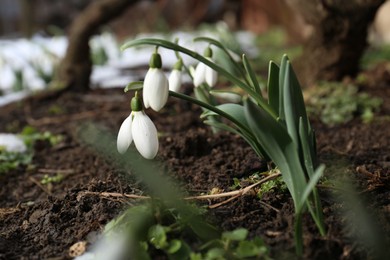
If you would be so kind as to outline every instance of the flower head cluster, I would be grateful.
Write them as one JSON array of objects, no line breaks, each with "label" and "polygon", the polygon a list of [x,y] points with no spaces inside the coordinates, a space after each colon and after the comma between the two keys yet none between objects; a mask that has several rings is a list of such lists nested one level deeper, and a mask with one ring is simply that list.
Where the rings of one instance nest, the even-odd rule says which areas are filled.
[{"label": "flower head cluster", "polygon": [[[133,141],[137,149],[142,156],[147,159],[153,159],[157,154],[159,145],[156,127],[148,116],[143,112],[142,104],[137,92],[131,101],[131,106],[132,112],[123,122],[118,133],[117,140],[117,151],[122,154],[125,153]],[[180,57],[172,70],[168,80],[162,69],[162,62],[161,57],[157,50],[152,55],[149,64],[149,69],[146,74],[143,85],[143,106],[146,108],[151,108],[156,111],[160,111],[166,104],[170,90],[175,92],[179,92],[182,82],[182,69],[183,63]],[[217,80],[217,72],[203,63],[199,63],[196,69],[194,77],[194,85],[197,86],[205,82],[211,87],[215,85]],[[205,52],[205,57],[211,61],[212,52],[209,46]]]}]

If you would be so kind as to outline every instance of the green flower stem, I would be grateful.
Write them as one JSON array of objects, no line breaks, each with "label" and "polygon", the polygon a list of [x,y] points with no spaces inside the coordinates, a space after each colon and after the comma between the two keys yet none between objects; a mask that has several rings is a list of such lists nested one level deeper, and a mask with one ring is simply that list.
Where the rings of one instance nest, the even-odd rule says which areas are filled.
[{"label": "green flower stem", "polygon": [[265,101],[262,97],[258,95],[254,89],[243,82],[237,77],[228,72],[228,71],[195,52],[166,40],[158,39],[145,38],[143,39],[138,39],[128,42],[121,46],[122,51],[128,48],[137,46],[142,45],[150,45],[159,46],[186,54],[191,57],[205,64],[215,70],[219,73],[224,76],[234,84],[241,88],[249,94],[256,102],[260,106],[269,114],[276,119],[277,115],[269,105]]}]

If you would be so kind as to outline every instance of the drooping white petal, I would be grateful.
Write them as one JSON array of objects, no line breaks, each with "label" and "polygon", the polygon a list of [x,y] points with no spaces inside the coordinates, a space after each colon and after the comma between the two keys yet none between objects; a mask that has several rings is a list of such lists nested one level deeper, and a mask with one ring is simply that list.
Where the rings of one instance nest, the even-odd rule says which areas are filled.
[{"label": "drooping white petal", "polygon": [[217,71],[207,66],[206,68],[205,75],[205,80],[207,84],[211,87],[215,86],[216,82],[217,84],[218,75]]},{"label": "drooping white petal", "polygon": [[179,92],[182,82],[182,75],[181,71],[174,69],[171,73],[168,80],[169,82],[169,90],[176,92]]},{"label": "drooping white petal", "polygon": [[132,128],[132,137],[133,135],[135,145],[137,149],[142,156],[147,159],[153,159],[157,154],[159,146],[158,138],[157,134],[157,130],[154,124],[148,116],[142,111],[133,112],[134,116]]},{"label": "drooping white petal", "polygon": [[160,69],[154,68],[150,68],[147,73],[145,77],[143,91],[143,99],[144,107],[147,108],[150,106],[153,110],[158,111],[162,109],[166,103],[168,98],[169,91],[169,87],[168,80],[165,75]]},{"label": "drooping white petal", "polygon": [[122,154],[126,152],[132,141],[133,140],[132,135],[132,114],[134,113],[131,113],[122,123],[118,133],[117,140],[117,148],[118,152]]},{"label": "drooping white petal", "polygon": [[197,66],[195,70],[193,81],[194,86],[197,87],[201,85],[201,84],[205,82],[205,76],[206,66],[205,64],[200,62]]}]

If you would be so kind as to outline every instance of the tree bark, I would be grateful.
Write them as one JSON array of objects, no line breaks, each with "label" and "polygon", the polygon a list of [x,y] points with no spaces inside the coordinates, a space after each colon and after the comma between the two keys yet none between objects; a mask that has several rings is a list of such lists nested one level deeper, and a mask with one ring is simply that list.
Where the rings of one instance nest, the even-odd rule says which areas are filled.
[{"label": "tree bark", "polygon": [[89,41],[92,35],[96,33],[100,26],[117,17],[126,10],[126,8],[135,3],[139,0],[99,0],[91,3],[74,21],[71,26],[69,34],[68,47],[65,56],[60,65],[58,79],[59,83],[66,88],[75,91],[84,91],[89,89],[89,81],[92,69],[92,64],[90,56],[90,52]]},{"label": "tree bark", "polygon": [[378,7],[386,0],[286,0],[290,6],[300,13],[307,23],[313,26],[313,32],[304,45],[302,56],[296,60],[295,66],[302,84],[309,85],[318,80],[338,80],[347,75],[353,76],[358,72],[360,59],[367,45],[367,38],[368,28],[374,19]]}]

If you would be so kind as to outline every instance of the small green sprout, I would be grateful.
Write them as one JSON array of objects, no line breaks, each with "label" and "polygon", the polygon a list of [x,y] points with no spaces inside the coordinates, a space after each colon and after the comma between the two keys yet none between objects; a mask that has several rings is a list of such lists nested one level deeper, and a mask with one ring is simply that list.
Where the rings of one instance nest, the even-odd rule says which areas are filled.
[{"label": "small green sprout", "polygon": [[64,178],[65,177],[61,174],[59,173],[54,176],[50,176],[46,174],[43,176],[40,182],[42,183],[40,184],[46,185],[52,183],[57,183],[61,182]]}]

